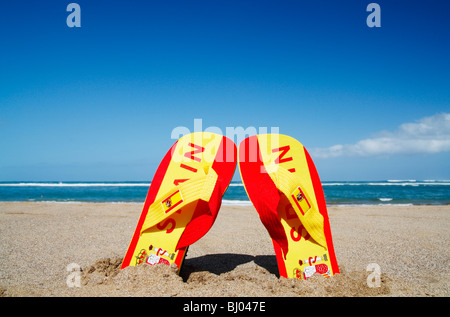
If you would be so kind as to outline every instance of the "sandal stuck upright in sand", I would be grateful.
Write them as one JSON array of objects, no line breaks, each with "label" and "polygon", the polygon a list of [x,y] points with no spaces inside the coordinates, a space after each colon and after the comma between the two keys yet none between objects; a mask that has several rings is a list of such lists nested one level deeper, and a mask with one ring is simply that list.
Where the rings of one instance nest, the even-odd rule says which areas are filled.
[{"label": "sandal stuck upright in sand", "polygon": [[206,234],[214,223],[221,205],[222,198],[233,176],[236,165],[236,146],[231,140],[221,135],[205,132],[197,132],[181,137],[172,147],[165,156],[159,166],[151,183],[139,221],[122,264],[122,268],[139,265],[145,263],[152,265],[163,263],[168,265],[175,264],[179,272],[188,247]]},{"label": "sandal stuck upright in sand", "polygon": [[301,143],[289,136],[274,134],[266,134],[249,137],[241,142],[238,152],[240,173],[247,193],[258,213],[262,222],[268,231],[273,243],[277,260],[280,276],[291,278],[306,279],[317,273],[329,277],[339,272],[333,246],[327,210],[322,186],[312,159]]}]

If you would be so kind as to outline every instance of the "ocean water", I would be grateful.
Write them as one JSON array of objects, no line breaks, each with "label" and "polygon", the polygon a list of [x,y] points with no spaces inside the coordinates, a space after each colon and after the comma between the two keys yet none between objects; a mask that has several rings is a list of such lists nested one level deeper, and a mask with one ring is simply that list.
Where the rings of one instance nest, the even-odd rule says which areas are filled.
[{"label": "ocean water", "polygon": [[[422,181],[412,180],[388,180],[386,181],[336,182],[322,182],[327,205],[390,205],[394,204],[401,205],[450,205],[450,180],[445,181],[427,180]],[[133,202],[144,203],[150,183],[146,182],[0,182],[0,201],[27,201],[76,202]],[[228,188],[223,198],[223,205],[252,205],[241,182],[232,182]]]}]

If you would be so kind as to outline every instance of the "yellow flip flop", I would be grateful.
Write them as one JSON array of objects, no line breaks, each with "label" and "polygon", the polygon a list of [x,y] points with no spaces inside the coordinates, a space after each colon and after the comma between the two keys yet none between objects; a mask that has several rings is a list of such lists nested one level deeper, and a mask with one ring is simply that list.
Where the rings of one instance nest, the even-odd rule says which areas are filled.
[{"label": "yellow flip flop", "polygon": [[176,142],[164,157],[157,170],[150,186],[139,221],[122,264],[122,268],[139,265],[145,263],[151,265],[163,263],[169,265],[174,263],[180,271],[188,246],[194,243],[208,232],[215,220],[220,207],[222,198],[233,176],[236,165],[236,146],[231,140],[221,135],[205,132],[196,132],[182,137]]},{"label": "yellow flip flop", "polygon": [[329,277],[339,272],[334,250],[323,189],[317,171],[311,158],[302,144],[293,138],[285,135],[271,134],[264,134],[250,137],[242,141],[239,147],[239,167],[242,180],[247,193],[260,216],[262,222],[268,231],[273,243],[277,260],[280,276],[291,278],[306,279],[317,273]]}]

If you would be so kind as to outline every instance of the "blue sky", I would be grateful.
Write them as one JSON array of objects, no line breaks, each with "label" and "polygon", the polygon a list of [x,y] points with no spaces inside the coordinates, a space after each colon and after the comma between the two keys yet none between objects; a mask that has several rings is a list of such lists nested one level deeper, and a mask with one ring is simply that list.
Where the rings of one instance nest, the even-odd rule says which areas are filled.
[{"label": "blue sky", "polygon": [[296,138],[311,152],[322,180],[450,179],[450,41],[450,3],[446,1],[377,1],[381,9],[381,28],[369,28],[366,23],[368,1],[357,0],[339,1],[199,1],[195,0],[175,1],[76,1],[81,7],[81,28],[69,28],[66,23],[68,1],[1,1],[0,9],[0,181],[27,180],[143,180],[150,181],[161,159],[173,143],[170,132],[179,125],[194,130],[194,118],[201,118],[203,127],[215,126],[225,131],[226,127],[278,127],[280,132]]}]

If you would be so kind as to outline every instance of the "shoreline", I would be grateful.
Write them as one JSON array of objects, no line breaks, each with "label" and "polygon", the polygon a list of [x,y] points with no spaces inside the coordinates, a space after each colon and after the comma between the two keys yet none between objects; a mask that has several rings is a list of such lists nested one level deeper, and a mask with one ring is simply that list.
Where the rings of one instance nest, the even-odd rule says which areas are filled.
[{"label": "shoreline", "polygon": [[[314,276],[308,281],[289,280],[278,277],[275,257],[271,241],[256,212],[252,206],[223,205],[211,230],[201,239],[190,247],[179,277],[167,267],[155,267],[145,266],[118,270],[142,210],[142,203],[90,203],[82,202],[60,203],[26,202],[0,202],[0,295],[7,296],[232,296],[448,296],[450,284],[449,253],[450,248],[450,209],[449,205],[379,206],[327,206],[336,254],[341,273],[325,280]],[[69,273],[66,268],[73,262],[82,267],[82,287],[71,287],[66,284]],[[367,279],[370,274],[366,269],[370,263],[377,263],[381,269],[381,287],[368,288]],[[158,285],[157,288],[141,288],[142,282]]]},{"label": "shoreline", "polygon": [[[395,206],[393,207],[418,206],[430,207],[437,206],[450,206],[450,203],[431,203],[427,204],[411,203],[385,203],[369,204],[367,203],[363,204],[353,203],[341,204],[331,203],[327,203],[327,208],[344,207],[384,207]],[[0,201],[0,204],[7,203],[26,203],[59,204],[123,204],[131,204],[144,205],[144,202],[126,201],[58,201],[54,200],[46,201]],[[240,200],[222,200],[222,206],[235,206],[244,207],[253,206],[250,200],[246,201]]]}]

